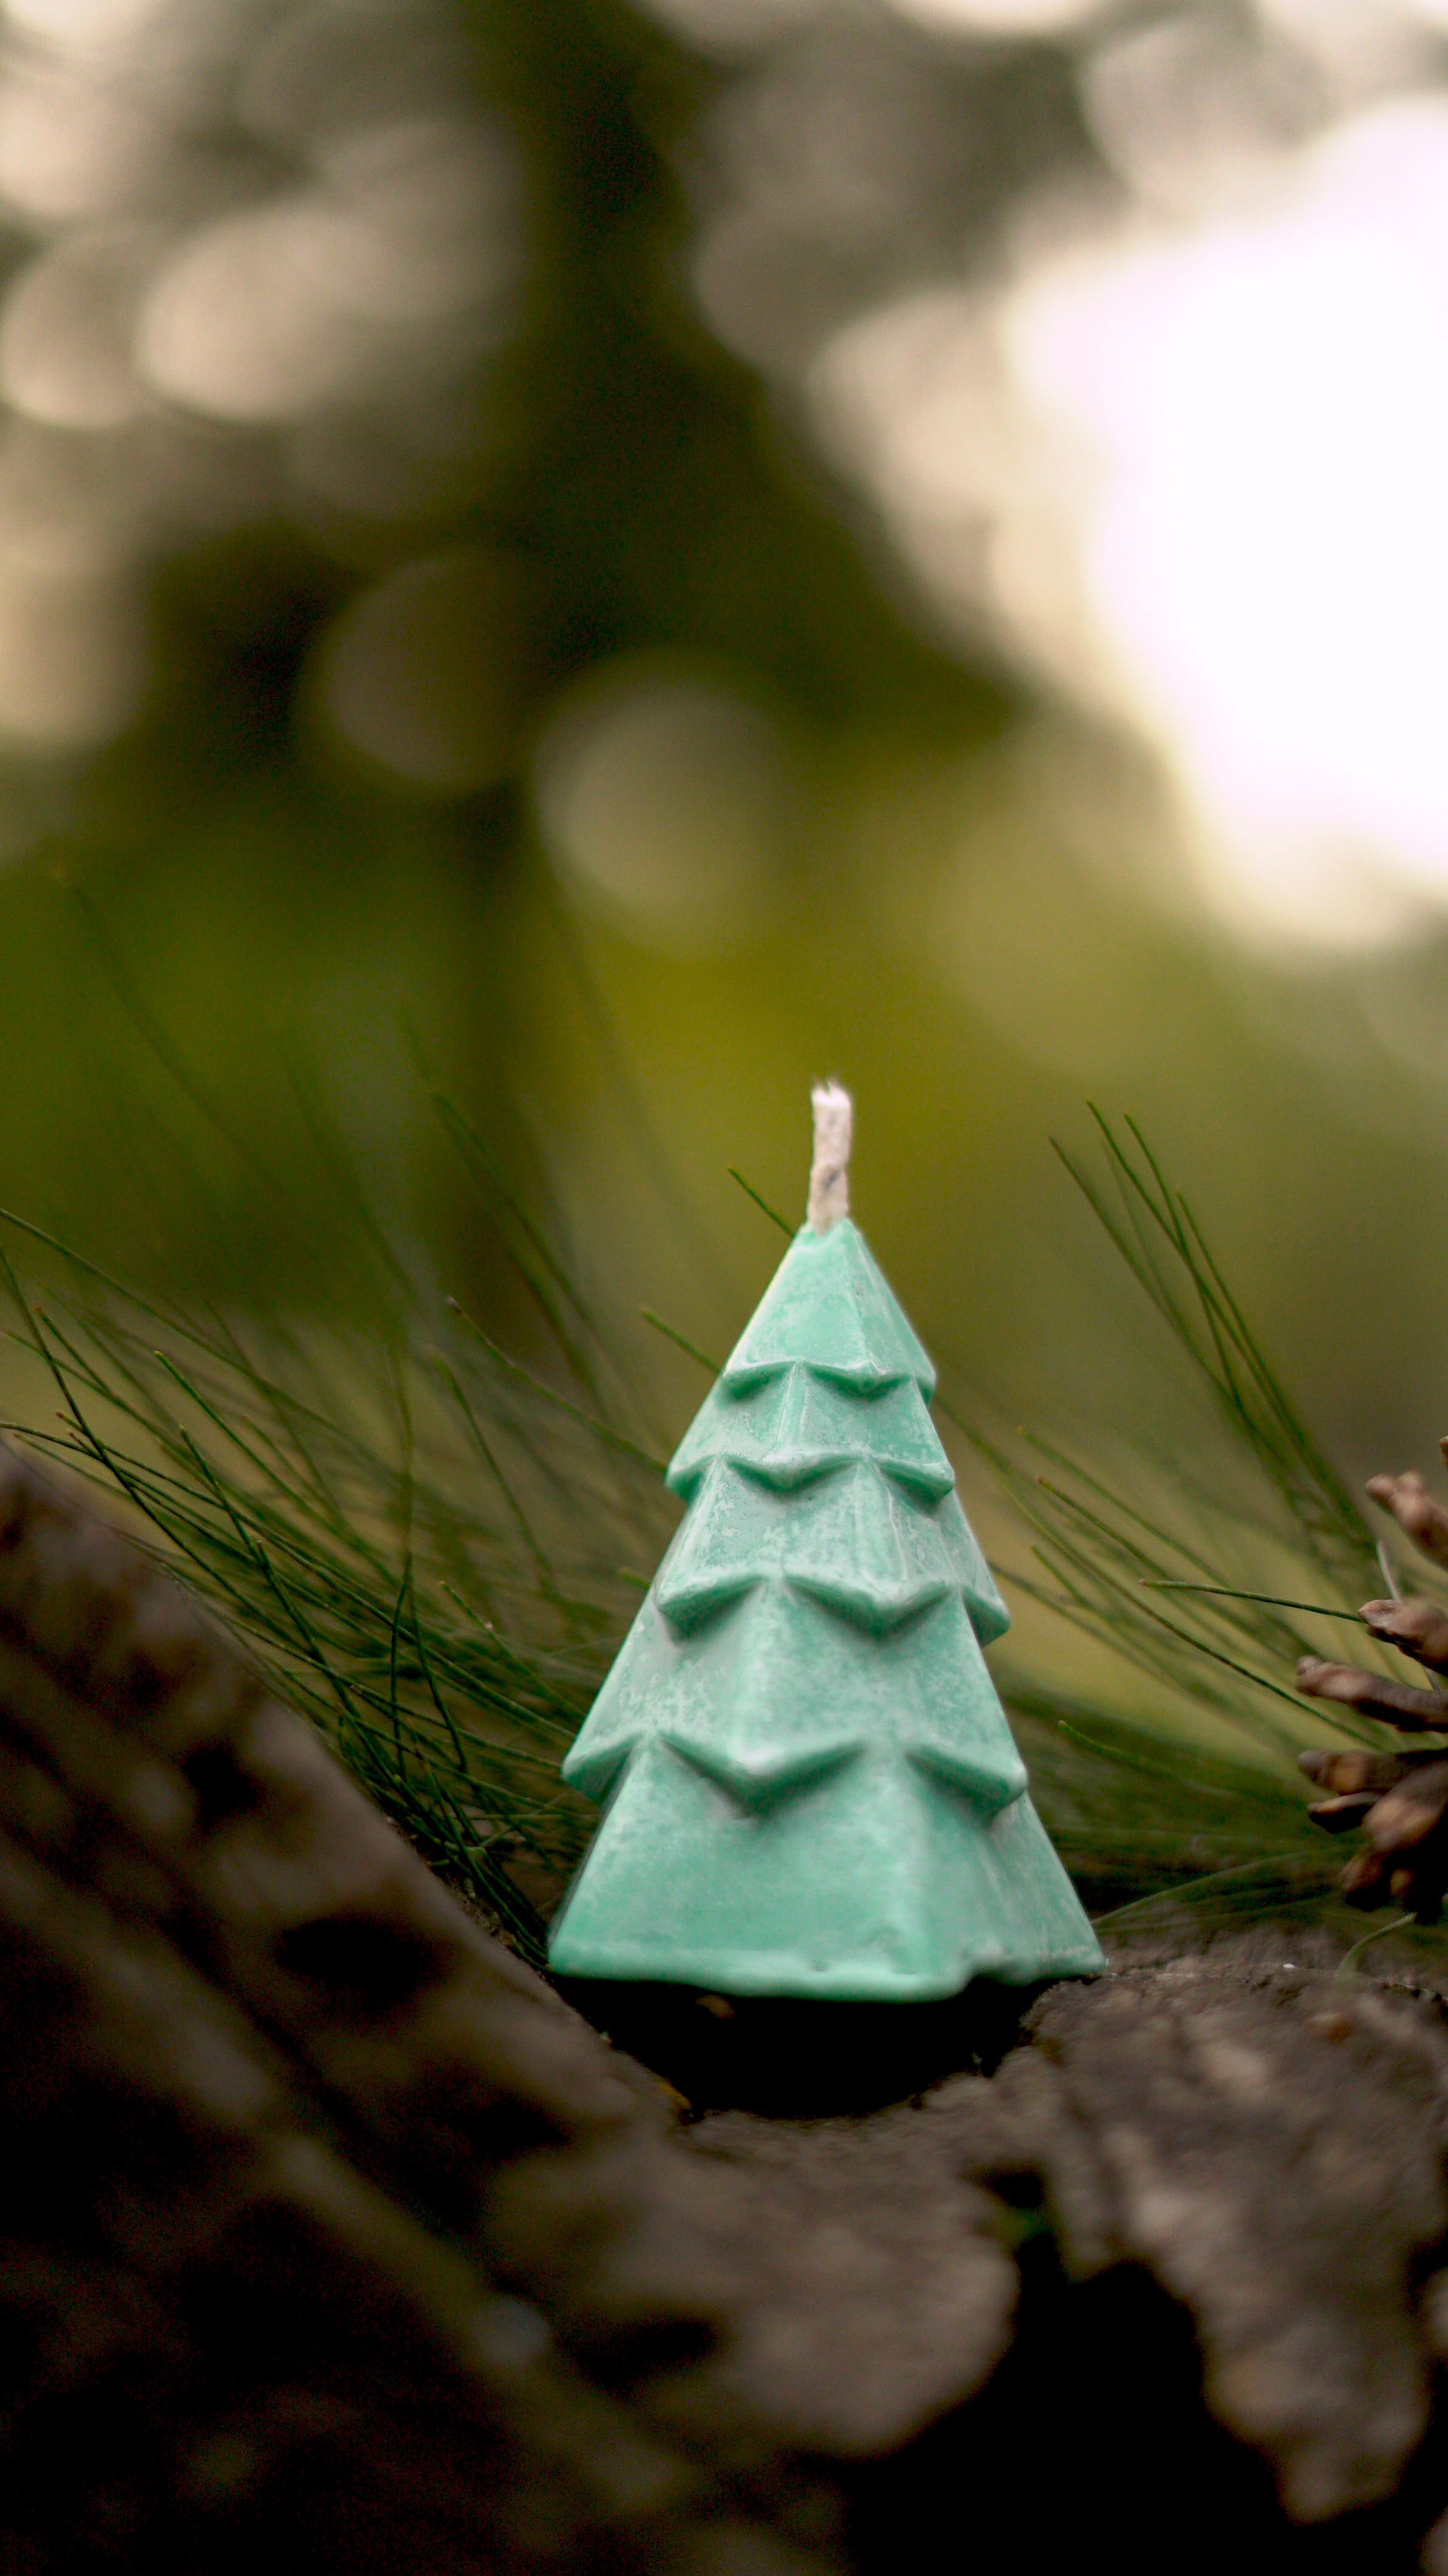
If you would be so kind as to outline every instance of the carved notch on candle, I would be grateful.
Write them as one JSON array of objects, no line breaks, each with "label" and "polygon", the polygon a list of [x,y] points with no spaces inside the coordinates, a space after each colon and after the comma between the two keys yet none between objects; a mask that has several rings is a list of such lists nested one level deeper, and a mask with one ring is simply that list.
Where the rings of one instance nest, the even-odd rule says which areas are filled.
[{"label": "carved notch on candle", "polygon": [[852,1099],[838,1083],[829,1082],[814,1086],[811,1096],[814,1118],[814,1148],[808,1202],[808,1222],[817,1234],[825,1234],[849,1215],[848,1166],[852,1141]]}]

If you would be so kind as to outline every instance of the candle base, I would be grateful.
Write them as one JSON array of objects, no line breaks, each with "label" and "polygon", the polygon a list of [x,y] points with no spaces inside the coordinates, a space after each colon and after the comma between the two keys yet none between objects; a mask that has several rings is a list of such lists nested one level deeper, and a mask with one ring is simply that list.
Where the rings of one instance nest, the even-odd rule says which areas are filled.
[{"label": "candle base", "polygon": [[563,1998],[616,2046],[661,2076],[698,2112],[738,2109],[793,2118],[858,2115],[910,2097],[955,2073],[990,2074],[1020,2037],[1022,2021],[1051,1981],[1009,1986],[983,1977],[945,2000],[919,2004],[822,2002],[794,1997],[737,1997],[680,1984],[561,1977],[556,1982]]}]

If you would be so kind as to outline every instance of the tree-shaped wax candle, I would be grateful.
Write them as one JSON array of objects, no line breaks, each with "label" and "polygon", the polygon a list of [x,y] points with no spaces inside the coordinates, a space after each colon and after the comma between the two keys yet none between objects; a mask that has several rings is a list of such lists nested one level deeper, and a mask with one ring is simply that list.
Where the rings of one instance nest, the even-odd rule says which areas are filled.
[{"label": "tree-shaped wax candle", "polygon": [[927,1414],[935,1372],[846,1210],[849,1098],[831,1085],[818,1091],[810,1215],[668,1471],[688,1513],[563,1769],[569,1783],[608,1805],[601,1827],[551,1935],[551,1966],[565,1977],[681,1982],[727,1993],[913,2003],[952,1996],[978,1974],[1016,1983],[1101,1970],[1104,1957],[1026,1793],[1026,1775],[981,1653],[1009,1619],[954,1490],[955,1477]]}]

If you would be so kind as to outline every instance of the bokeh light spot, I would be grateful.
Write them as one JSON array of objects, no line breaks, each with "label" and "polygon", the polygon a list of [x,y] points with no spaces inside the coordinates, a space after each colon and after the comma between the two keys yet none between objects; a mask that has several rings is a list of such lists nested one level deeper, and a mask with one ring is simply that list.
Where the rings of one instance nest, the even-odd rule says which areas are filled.
[{"label": "bokeh light spot", "polygon": [[538,747],[535,776],[539,820],[551,854],[581,888],[646,937],[688,950],[727,947],[749,933],[764,912],[785,846],[794,784],[788,750],[765,711],[722,687],[690,676],[626,666],[584,686],[559,713]]},{"label": "bokeh light spot", "polygon": [[1019,658],[1166,751],[1193,819],[1200,882],[1222,916],[1255,939],[1344,948],[1391,945],[1448,902],[1448,768],[1441,757],[1448,684],[1448,507],[1441,464],[1448,427],[1448,106],[1425,98],[1395,101],[1343,121],[1275,171],[1250,200],[1167,223],[1136,213],[1034,252],[1000,294],[937,289],[902,300],[837,335],[812,376],[822,434],[875,491],[920,577],[965,634],[991,622]]},{"label": "bokeh light spot", "polygon": [[940,33],[955,32],[1023,36],[1056,34],[1098,15],[1104,0],[889,0],[896,13]]},{"label": "bokeh light spot", "polygon": [[131,39],[143,33],[147,22],[160,14],[166,0],[6,0],[6,15],[14,24],[50,41],[58,48],[89,49]]},{"label": "bokeh light spot", "polygon": [[346,744],[414,790],[448,798],[476,792],[498,781],[512,761],[522,712],[524,603],[521,580],[514,565],[485,548],[459,548],[409,564],[366,591],[350,604],[322,647],[319,671],[321,703],[329,721]]},{"label": "bokeh light spot", "polygon": [[137,712],[147,677],[147,644],[142,590],[134,567],[117,559],[97,534],[76,526],[0,530],[0,732],[19,745],[50,755],[88,750],[118,734]]},{"label": "bokeh light spot", "polygon": [[175,177],[175,156],[161,127],[133,101],[85,80],[63,63],[21,59],[0,70],[0,197],[25,218],[46,225],[108,216],[164,200]]},{"label": "bokeh light spot", "polygon": [[134,312],[144,278],[158,256],[159,237],[136,226],[71,235],[24,270],[11,288],[0,314],[0,390],[16,410],[56,427],[80,431],[111,431],[136,418],[146,404],[130,358]]},{"label": "bokeh light spot", "polygon": [[730,54],[765,46],[826,12],[830,0],[638,0],[644,12],[688,42],[706,51]]},{"label": "bokeh light spot", "polygon": [[162,395],[217,419],[258,424],[296,421],[327,405],[400,394],[460,373],[499,335],[518,268],[517,185],[513,159],[498,134],[480,124],[419,119],[354,135],[330,157],[322,185],[245,209],[188,237],[155,281],[141,312],[138,345],[141,368]]},{"label": "bokeh light spot", "polygon": [[1078,542],[1099,670],[1124,704],[1167,738],[1221,848],[1239,850],[1260,912],[1331,941],[1362,942],[1375,913],[1392,937],[1402,908],[1379,905],[1385,875],[1413,895],[1448,901],[1448,775],[1442,761],[1448,532],[1441,462],[1448,426],[1447,111],[1436,105],[1398,105],[1346,127],[1317,150],[1285,204],[1028,287],[1006,319],[1014,376],[1038,416],[1073,429],[1096,468],[1079,486]]}]

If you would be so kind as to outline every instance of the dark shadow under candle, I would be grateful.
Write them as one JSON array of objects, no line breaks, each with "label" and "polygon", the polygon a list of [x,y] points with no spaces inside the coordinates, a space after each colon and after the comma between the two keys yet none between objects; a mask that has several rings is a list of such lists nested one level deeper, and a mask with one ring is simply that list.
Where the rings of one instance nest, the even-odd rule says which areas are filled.
[{"label": "dark shadow under candle", "polygon": [[859,2114],[911,2096],[955,2073],[991,2073],[1020,2036],[1022,2022],[1045,1987],[1004,1985],[983,1978],[943,2001],[918,2004],[868,2004],[722,1995],[679,1984],[560,1978],[558,1988],[566,2000],[615,2045],[666,2079],[698,2113],[735,2107],[789,2118]]}]

